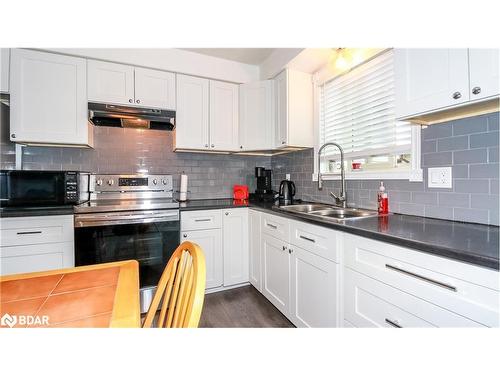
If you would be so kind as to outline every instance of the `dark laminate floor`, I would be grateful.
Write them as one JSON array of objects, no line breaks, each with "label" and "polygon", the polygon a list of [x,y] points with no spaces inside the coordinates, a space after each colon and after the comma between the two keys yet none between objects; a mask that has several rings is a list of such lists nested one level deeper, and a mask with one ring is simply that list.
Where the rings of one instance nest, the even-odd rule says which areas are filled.
[{"label": "dark laminate floor", "polygon": [[263,296],[252,286],[243,287],[205,295],[205,300],[199,327],[202,328],[269,328],[294,327],[292,323]]}]

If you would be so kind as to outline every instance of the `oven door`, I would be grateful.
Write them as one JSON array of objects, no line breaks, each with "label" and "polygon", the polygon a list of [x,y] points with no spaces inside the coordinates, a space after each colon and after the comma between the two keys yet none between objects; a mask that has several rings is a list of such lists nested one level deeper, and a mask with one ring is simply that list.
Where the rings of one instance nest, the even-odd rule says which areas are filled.
[{"label": "oven door", "polygon": [[172,254],[179,244],[180,231],[179,210],[156,210],[154,211],[140,211],[82,214],[75,216],[75,265],[79,266],[134,259],[139,262],[139,269],[141,293],[141,312],[146,312],[157,284],[166,265]]}]

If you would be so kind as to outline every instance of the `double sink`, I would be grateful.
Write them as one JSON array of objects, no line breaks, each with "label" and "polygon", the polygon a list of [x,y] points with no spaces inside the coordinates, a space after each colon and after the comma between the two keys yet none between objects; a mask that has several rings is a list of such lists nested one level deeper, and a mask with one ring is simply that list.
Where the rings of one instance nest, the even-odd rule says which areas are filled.
[{"label": "double sink", "polygon": [[354,208],[344,208],[326,204],[319,204],[312,203],[308,204],[299,204],[273,207],[275,210],[298,214],[296,215],[306,217],[323,221],[341,223],[347,220],[359,219],[364,218],[378,216],[378,212],[377,211]]}]

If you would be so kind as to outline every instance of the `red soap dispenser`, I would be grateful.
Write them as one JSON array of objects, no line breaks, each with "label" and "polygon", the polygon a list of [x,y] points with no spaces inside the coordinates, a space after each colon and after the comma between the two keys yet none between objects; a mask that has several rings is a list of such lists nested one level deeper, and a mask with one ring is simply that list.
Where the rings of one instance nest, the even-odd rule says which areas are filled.
[{"label": "red soap dispenser", "polygon": [[389,204],[388,199],[388,195],[385,191],[385,187],[383,181],[381,181],[380,184],[379,190],[377,195],[378,207],[378,213],[381,214],[388,214],[388,208]]}]

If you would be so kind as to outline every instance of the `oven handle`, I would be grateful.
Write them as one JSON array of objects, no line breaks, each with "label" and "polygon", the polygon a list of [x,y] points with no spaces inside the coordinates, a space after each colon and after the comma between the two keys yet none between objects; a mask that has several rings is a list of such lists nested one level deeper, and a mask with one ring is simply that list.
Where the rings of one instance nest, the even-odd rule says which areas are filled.
[{"label": "oven handle", "polygon": [[108,213],[102,214],[83,214],[75,216],[75,227],[91,227],[95,226],[118,225],[141,223],[150,223],[157,222],[176,221],[180,220],[178,211],[174,212],[151,213],[143,214],[123,214],[125,213],[113,214]]}]

